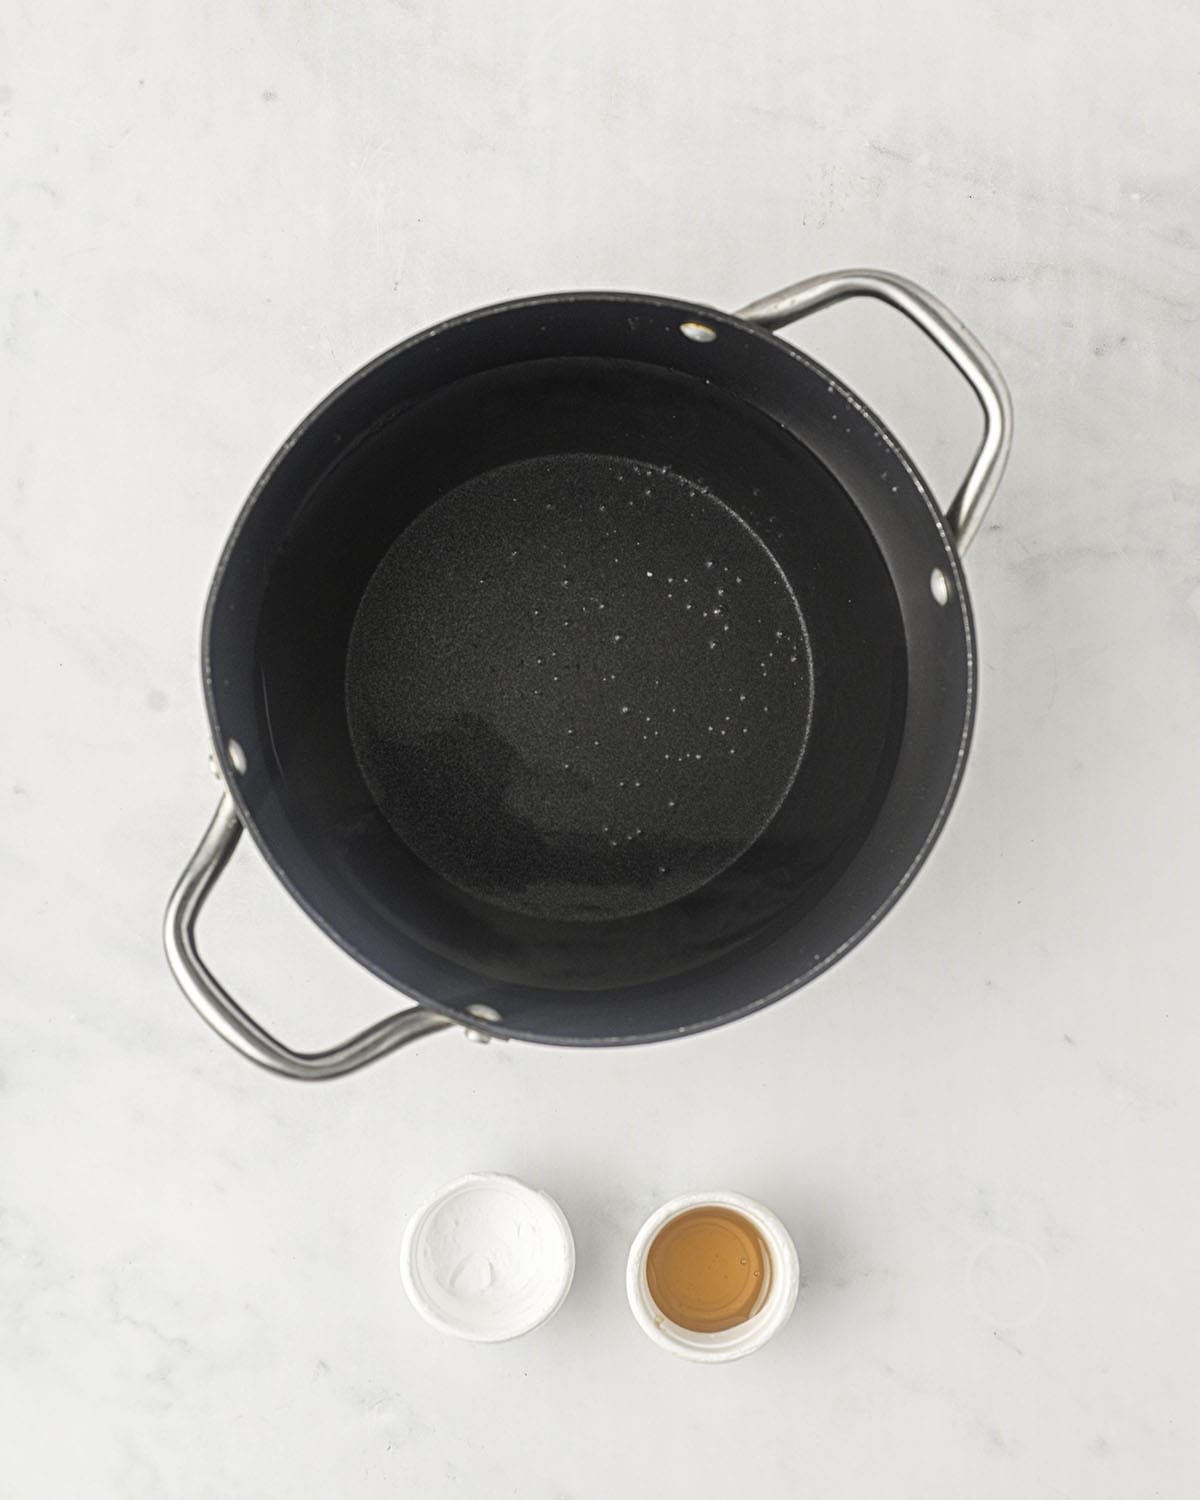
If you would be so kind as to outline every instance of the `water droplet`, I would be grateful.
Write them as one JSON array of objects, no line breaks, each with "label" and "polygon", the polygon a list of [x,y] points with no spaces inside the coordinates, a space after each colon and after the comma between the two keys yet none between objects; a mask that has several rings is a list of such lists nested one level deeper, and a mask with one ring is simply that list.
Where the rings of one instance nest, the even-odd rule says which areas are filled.
[{"label": "water droplet", "polygon": [[566,732],[567,736],[574,736],[576,730],[572,727],[567,727]]},{"label": "water droplet", "polygon": [[623,639],[623,635],[619,632],[613,634],[612,639],[613,643],[620,643]]},{"label": "water droplet", "polygon": [[746,701],[746,694],[742,692],[739,696],[739,701],[744,702]]},{"label": "water droplet", "polygon": [[666,805],[668,809],[672,810],[677,807],[677,799],[672,798],[668,800]]},{"label": "water droplet", "polygon": [[533,607],[531,612],[532,616],[536,618],[540,616],[541,612],[540,607]]},{"label": "water droplet", "polygon": [[620,707],[620,713],[623,715],[627,715],[630,711],[629,705],[623,704]]},{"label": "water droplet", "polygon": [[652,570],[646,570],[646,578],[653,578],[654,575]]}]

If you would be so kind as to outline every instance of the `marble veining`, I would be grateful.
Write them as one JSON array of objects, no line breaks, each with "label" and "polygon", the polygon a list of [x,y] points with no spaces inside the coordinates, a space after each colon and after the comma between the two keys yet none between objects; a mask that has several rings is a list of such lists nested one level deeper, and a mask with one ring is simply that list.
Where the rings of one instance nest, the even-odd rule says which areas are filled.
[{"label": "marble veining", "polygon": [[[990,4],[712,5],[401,3],[63,7],[10,7],[0,54],[0,211],[6,276],[0,320],[0,671],[3,675],[0,955],[0,1499],[520,1495],[522,1500],[739,1493],[752,1467],[756,1495],[1183,1500],[1200,1486],[1196,1440],[1197,859],[1200,721],[1200,185],[1194,117],[1200,13],[1173,0]],[[581,286],[664,292],[731,309],[813,271],[878,264],[929,285],[980,335],[1009,376],[1018,422],[1010,473],[966,561],[980,630],[981,715],[961,797],[930,863],[878,932],[802,996],[739,1025],[667,1046],[588,1054],[434,1037],[357,1078],[309,1089],[258,1074],[205,1030],[173,989],[158,946],[162,901],[214,804],[197,660],[202,601],[229,524],[262,465],[301,415],[358,363],[435,319],[510,296]],[[652,1349],[628,1316],[621,1279],[628,1242],[657,1202],[711,1184],[743,1191],[773,1206],[798,1239],[806,1284],[788,1332],[742,1366],[698,1370]],[[490,1348],[456,1346],[424,1327],[404,1301],[396,1260],[405,1217],[436,1186],[474,1168],[511,1171],[557,1197],[577,1237],[576,1285],[557,1318],[526,1340]],[[393,998],[319,936],[243,846],[204,919],[202,941],[223,980],[290,1042],[317,1047],[385,1013]],[[952,369],[883,308],[847,305],[787,333],[882,412],[941,498],[952,495],[977,437],[978,412]]]}]

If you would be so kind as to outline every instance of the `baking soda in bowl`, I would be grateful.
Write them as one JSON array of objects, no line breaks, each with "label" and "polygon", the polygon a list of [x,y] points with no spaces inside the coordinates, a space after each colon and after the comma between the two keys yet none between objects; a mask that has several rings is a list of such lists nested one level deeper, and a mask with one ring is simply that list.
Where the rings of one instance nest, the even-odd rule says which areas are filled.
[{"label": "baking soda in bowl", "polygon": [[448,1185],[418,1210],[407,1226],[403,1241],[401,1267],[405,1288],[413,1305],[430,1324],[446,1334],[480,1342],[498,1342],[524,1334],[554,1315],[569,1290],[574,1273],[574,1246],[570,1228],[560,1208],[548,1195],[501,1174],[473,1174]]}]

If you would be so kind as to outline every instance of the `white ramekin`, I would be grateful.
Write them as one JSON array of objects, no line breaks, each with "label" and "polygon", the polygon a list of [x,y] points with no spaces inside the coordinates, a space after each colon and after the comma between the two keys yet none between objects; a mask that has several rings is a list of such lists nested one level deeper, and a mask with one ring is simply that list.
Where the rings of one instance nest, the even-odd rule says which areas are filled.
[{"label": "white ramekin", "polygon": [[[547,1194],[501,1173],[474,1173],[448,1184],[420,1207],[407,1224],[401,1247],[401,1277],[410,1301],[423,1318],[442,1333],[477,1342],[493,1343],[519,1337],[546,1322],[560,1308],[572,1284],[576,1254],[570,1227],[559,1205]],[[542,1258],[535,1275],[508,1299],[481,1293],[477,1298],[450,1297],[431,1250],[459,1215],[482,1212],[486,1230],[488,1207],[500,1204],[506,1215],[521,1214],[520,1233],[537,1241]],[[503,1255],[506,1247],[498,1238],[495,1253]]]},{"label": "white ramekin", "polygon": [[[639,1326],[655,1344],[684,1359],[713,1364],[735,1360],[758,1350],[786,1324],[794,1309],[799,1287],[799,1261],[794,1242],[779,1218],[762,1204],[737,1193],[716,1191],[683,1195],[664,1204],[645,1222],[633,1243],[628,1257],[626,1282],[629,1304]],[[656,1236],[668,1222],[688,1211],[709,1206],[726,1207],[740,1214],[754,1225],[764,1242],[770,1262],[770,1281],[763,1305],[746,1322],[721,1332],[703,1333],[685,1329],[665,1317],[650,1294],[646,1272],[647,1255]]]}]

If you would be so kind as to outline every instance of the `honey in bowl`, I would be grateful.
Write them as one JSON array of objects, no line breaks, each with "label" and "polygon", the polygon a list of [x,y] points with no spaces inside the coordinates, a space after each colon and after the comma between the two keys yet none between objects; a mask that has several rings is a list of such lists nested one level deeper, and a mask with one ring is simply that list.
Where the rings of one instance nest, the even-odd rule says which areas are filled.
[{"label": "honey in bowl", "polygon": [[766,1246],[755,1225],[738,1212],[719,1204],[689,1209],[671,1220],[656,1234],[647,1254],[645,1273],[651,1298],[664,1317],[682,1328],[701,1333],[717,1333],[745,1323],[762,1306],[770,1286],[771,1264]]}]

